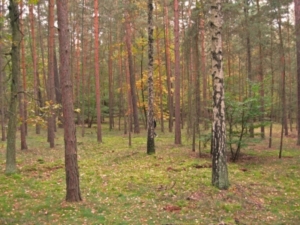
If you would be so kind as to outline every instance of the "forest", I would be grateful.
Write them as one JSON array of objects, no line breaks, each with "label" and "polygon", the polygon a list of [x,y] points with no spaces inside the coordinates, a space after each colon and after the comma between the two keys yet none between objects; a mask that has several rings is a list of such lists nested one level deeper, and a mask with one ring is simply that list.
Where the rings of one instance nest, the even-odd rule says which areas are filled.
[{"label": "forest", "polygon": [[300,224],[300,153],[300,0],[101,0],[0,0],[0,124],[1,130],[0,153],[0,224],[228,224]]}]

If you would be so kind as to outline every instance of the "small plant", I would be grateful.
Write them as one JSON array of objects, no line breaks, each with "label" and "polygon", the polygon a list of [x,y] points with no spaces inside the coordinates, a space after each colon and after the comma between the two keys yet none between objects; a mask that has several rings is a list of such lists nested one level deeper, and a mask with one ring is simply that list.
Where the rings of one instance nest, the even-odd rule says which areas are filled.
[{"label": "small plant", "polygon": [[[227,143],[230,149],[231,155],[231,160],[234,162],[238,160],[240,153],[241,149],[247,145],[245,138],[249,136],[248,129],[258,127],[262,125],[263,121],[259,121],[258,118],[261,118],[264,114],[261,109],[261,99],[259,93],[259,84],[251,84],[252,97],[248,97],[241,101],[237,100],[234,95],[226,94],[226,101],[225,106],[226,104],[227,130]],[[255,125],[250,121],[257,121]]]}]

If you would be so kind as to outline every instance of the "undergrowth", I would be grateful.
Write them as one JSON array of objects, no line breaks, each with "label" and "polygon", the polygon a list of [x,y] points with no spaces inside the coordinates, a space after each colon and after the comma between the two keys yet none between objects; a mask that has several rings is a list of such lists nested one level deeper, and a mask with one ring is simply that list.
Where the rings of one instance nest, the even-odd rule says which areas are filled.
[{"label": "undergrowth", "polygon": [[19,173],[8,176],[4,175],[5,161],[5,143],[0,143],[0,161],[2,168],[0,175],[0,224],[183,224],[300,224],[300,174],[299,167],[300,163],[299,150],[295,145],[296,141],[294,137],[285,137],[283,159],[278,159],[278,135],[274,137],[274,148],[267,148],[267,139],[253,144],[242,150],[241,159],[236,163],[228,162],[229,177],[231,185],[227,191],[221,191],[211,186],[211,169],[210,148],[201,152],[202,157],[196,152],[191,151],[191,140],[185,137],[183,145],[179,146],[173,144],[174,140],[172,134],[158,132],[159,136],[155,139],[156,149],[156,154],[150,156],[146,154],[146,131],[132,137],[132,146],[128,148],[128,136],[117,130],[110,132],[104,124],[103,129],[103,144],[96,143],[96,129],[86,129],[85,137],[80,137],[81,131],[77,133],[81,192],[84,200],[79,203],[68,203],[64,201],[65,193],[64,148],[63,143],[62,130],[58,130],[56,137],[56,145],[55,149],[50,149],[46,142],[46,131],[39,136],[34,134],[32,128],[28,136],[28,150],[17,152],[17,161]]}]

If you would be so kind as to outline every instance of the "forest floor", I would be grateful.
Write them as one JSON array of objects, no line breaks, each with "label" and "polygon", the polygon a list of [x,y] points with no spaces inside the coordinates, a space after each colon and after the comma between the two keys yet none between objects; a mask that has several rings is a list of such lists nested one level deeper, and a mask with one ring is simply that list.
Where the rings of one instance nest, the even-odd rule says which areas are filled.
[{"label": "forest floor", "polygon": [[300,223],[300,148],[296,146],[296,134],[292,134],[284,139],[282,159],[278,159],[279,133],[275,133],[273,141],[273,148],[268,148],[268,139],[261,141],[259,137],[254,138],[243,151],[240,159],[237,163],[228,162],[230,189],[221,191],[211,186],[211,161],[209,149],[203,150],[201,157],[198,152],[191,152],[191,141],[183,134],[183,145],[179,146],[174,145],[174,139],[172,134],[160,132],[158,128],[156,130],[159,136],[155,139],[156,145],[156,154],[150,156],[146,154],[146,130],[137,135],[132,135],[132,146],[128,148],[128,135],[124,135],[122,131],[108,131],[107,124],[103,124],[103,143],[97,144],[95,129],[86,129],[85,137],[81,137],[80,127],[77,131],[81,194],[84,201],[77,203],[68,203],[64,201],[65,193],[64,148],[63,143],[62,130],[58,130],[55,149],[50,149],[46,141],[46,130],[40,135],[34,135],[33,129],[29,130],[28,141],[29,150],[20,151],[18,142],[17,161],[19,173],[8,176],[4,175],[5,163],[5,143],[0,141],[0,224],[56,224],[131,224],[215,224],[268,224],[277,225],[282,224],[291,225]]}]

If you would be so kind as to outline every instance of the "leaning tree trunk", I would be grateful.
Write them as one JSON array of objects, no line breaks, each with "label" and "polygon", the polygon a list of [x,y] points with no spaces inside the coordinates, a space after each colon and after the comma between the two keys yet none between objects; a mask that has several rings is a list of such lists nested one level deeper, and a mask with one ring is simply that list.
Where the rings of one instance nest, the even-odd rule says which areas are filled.
[{"label": "leaning tree trunk", "polygon": [[155,152],[154,131],[154,100],[153,79],[153,0],[148,0],[148,118],[147,120],[148,124],[147,129],[148,127],[147,148],[147,154],[154,154]]},{"label": "leaning tree trunk", "polygon": [[224,90],[224,84],[223,63],[222,40],[221,32],[222,30],[222,13],[221,15],[222,3],[221,5],[222,0],[214,0],[211,6],[212,19],[210,24],[212,32],[212,67],[213,89],[213,107],[212,146],[212,184],[220,189],[227,189],[229,185],[227,166],[226,157],[226,147],[225,120],[225,113]]},{"label": "leaning tree trunk", "polygon": [[8,114],[9,120],[8,124],[7,139],[6,162],[6,169],[5,173],[9,174],[17,172],[16,163],[16,141],[17,119],[17,111],[18,91],[18,87],[20,72],[20,50],[21,34],[19,24],[19,11],[17,2],[14,0],[9,0],[9,14],[12,31],[12,44],[11,55],[12,67],[11,84],[11,88],[9,108]]},{"label": "leaning tree trunk", "polygon": [[56,0],[57,7],[57,11],[59,32],[59,41],[60,63],[61,84],[62,92],[63,122],[64,130],[65,154],[65,160],[66,182],[66,201],[73,202],[82,200],[80,191],[79,180],[79,174],[77,158],[77,152],[76,129],[74,119],[73,92],[73,88],[70,71],[70,46],[68,20],[67,0]]}]

